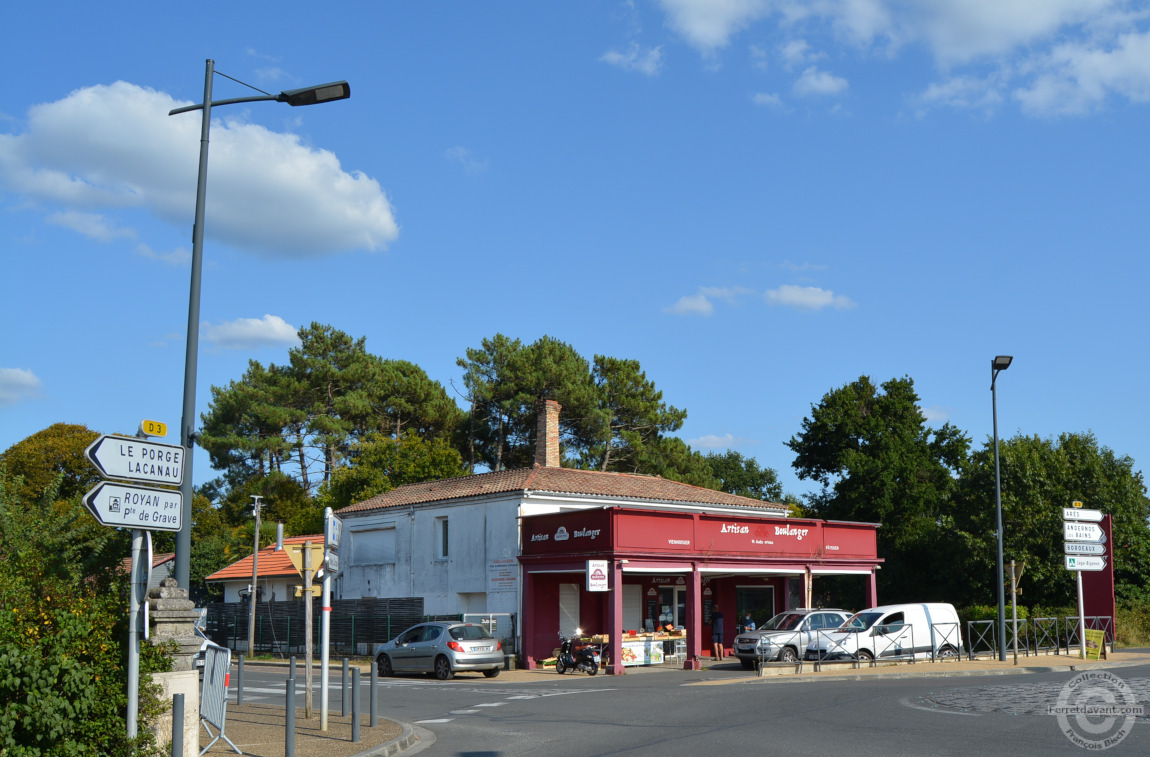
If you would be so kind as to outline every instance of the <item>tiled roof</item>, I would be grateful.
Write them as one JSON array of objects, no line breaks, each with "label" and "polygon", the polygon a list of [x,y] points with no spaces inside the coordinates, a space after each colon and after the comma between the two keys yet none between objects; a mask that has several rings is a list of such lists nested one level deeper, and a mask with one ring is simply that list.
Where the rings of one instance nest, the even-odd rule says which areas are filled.
[{"label": "tiled roof", "polygon": [[339,510],[339,514],[357,513],[389,508],[498,493],[522,492],[568,494],[662,502],[679,502],[700,505],[715,505],[786,511],[786,506],[646,475],[583,470],[570,468],[537,466],[405,485]]},{"label": "tiled roof", "polygon": [[[175,553],[153,553],[152,562],[152,568],[153,570],[163,564],[174,559]],[[119,570],[124,573],[130,572],[132,559],[130,556],[122,559],[119,566]]]},{"label": "tiled roof", "polygon": [[[287,545],[300,544],[310,540],[318,544],[323,544],[324,535],[312,535],[310,536],[290,537],[283,540],[285,550],[276,550],[275,543],[260,549],[257,569],[259,578],[299,577],[300,573],[291,561],[286,550]],[[248,556],[206,577],[204,581],[246,580],[250,582],[252,575],[252,555]]]}]

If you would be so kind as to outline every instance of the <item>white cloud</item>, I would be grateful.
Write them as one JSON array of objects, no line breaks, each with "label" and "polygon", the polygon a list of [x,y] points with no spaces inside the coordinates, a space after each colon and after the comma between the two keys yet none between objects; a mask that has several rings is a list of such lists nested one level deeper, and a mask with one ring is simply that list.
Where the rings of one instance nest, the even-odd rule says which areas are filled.
[{"label": "white cloud", "polygon": [[[141,208],[182,229],[190,228],[194,207],[201,119],[196,112],[169,117],[168,110],[186,104],[164,93],[123,82],[78,89],[61,100],[31,107],[23,135],[0,134],[0,182],[29,198],[71,212],[108,212],[122,208]],[[295,258],[313,257],[342,251],[383,249],[399,235],[392,209],[378,182],[362,173],[345,171],[333,152],[305,146],[296,134],[275,132],[244,121],[242,111],[227,118],[221,110],[212,125],[205,231],[208,238],[267,256]]]},{"label": "white cloud", "polygon": [[780,109],[785,109],[785,105],[778,94],[774,93],[757,93],[752,96],[752,102],[756,105]]},{"label": "white cloud", "polygon": [[224,349],[251,349],[272,346],[294,346],[299,344],[298,330],[279,317],[269,314],[259,318],[242,318],[229,322],[216,325],[208,323],[203,324],[201,333],[203,340]]},{"label": "white cloud", "polygon": [[771,8],[765,0],[658,0],[668,16],[668,24],[690,44],[705,54],[727,45],[731,36],[767,14]]},{"label": "white cloud", "polygon": [[714,310],[714,306],[706,296],[702,294],[681,297],[674,305],[664,309],[664,312],[680,315],[694,315],[709,316],[713,314]]},{"label": "white cloud", "polygon": [[757,444],[757,440],[752,440],[736,437],[730,433],[722,435],[706,435],[686,441],[690,446],[703,449],[730,449],[738,445],[747,444]]},{"label": "white cloud", "polygon": [[933,83],[916,99],[922,107],[942,106],[990,111],[1002,103],[1003,99],[997,77],[982,78],[967,76],[957,76],[941,82]]},{"label": "white cloud", "polygon": [[137,255],[148,259],[157,260],[173,266],[184,266],[191,262],[191,252],[182,248],[165,253],[157,252],[147,245],[142,243],[137,246],[135,251]]},{"label": "white cloud", "polygon": [[0,406],[14,404],[41,396],[42,381],[30,370],[11,368],[0,368]]},{"label": "white cloud", "polygon": [[820,310],[827,307],[833,307],[840,310],[854,307],[855,303],[847,297],[816,287],[806,287],[794,285],[784,285],[775,289],[767,291],[764,296],[769,305],[789,307],[800,310]]},{"label": "white cloud", "polygon": [[638,72],[650,76],[654,76],[660,73],[663,61],[662,47],[655,47],[644,50],[638,44],[633,43],[630,50],[623,52],[612,50],[602,55],[599,60],[625,70]]},{"label": "white cloud", "polygon": [[476,174],[487,170],[489,162],[485,159],[479,159],[475,157],[471,151],[466,148],[460,146],[456,146],[448,149],[445,153],[445,158],[450,161],[459,163],[467,174]]},{"label": "white cloud", "polygon": [[941,424],[950,421],[950,414],[946,409],[937,406],[921,408],[921,412],[926,422],[930,424]]},{"label": "white cloud", "polygon": [[848,88],[849,84],[846,79],[835,76],[831,73],[818,70],[815,66],[806,68],[794,85],[794,92],[801,96],[837,95]]},{"label": "white cloud", "polygon": [[714,308],[713,300],[721,300],[728,303],[734,304],[743,296],[753,293],[753,290],[742,287],[700,287],[698,294],[681,297],[673,306],[664,308],[664,312],[680,315],[694,315],[709,316],[713,314]]},{"label": "white cloud", "polygon": [[780,45],[779,50],[780,54],[783,59],[785,68],[790,70],[800,65],[826,57],[821,53],[813,51],[808,42],[803,39],[791,39]]},{"label": "white cloud", "polygon": [[1075,115],[1087,113],[1099,107],[1110,94],[1120,95],[1134,102],[1150,102],[1150,34],[1123,34],[1107,49],[1072,43],[1057,46],[1034,66],[1037,72],[1032,82],[1016,90],[1013,95],[1027,112],[1040,115],[1070,114]]},{"label": "white cloud", "polygon": [[136,233],[133,229],[120,227],[101,214],[75,211],[61,211],[49,215],[46,220],[50,223],[72,229],[92,239],[102,242],[109,242],[119,238],[136,238]]}]

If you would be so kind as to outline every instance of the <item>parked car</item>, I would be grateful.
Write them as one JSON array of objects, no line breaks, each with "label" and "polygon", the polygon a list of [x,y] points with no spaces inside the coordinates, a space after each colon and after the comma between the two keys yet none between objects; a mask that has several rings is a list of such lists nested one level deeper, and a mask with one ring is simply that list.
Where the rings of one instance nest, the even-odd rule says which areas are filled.
[{"label": "parked car", "polygon": [[935,603],[884,605],[856,613],[837,631],[817,634],[805,652],[805,660],[833,660],[856,659],[867,662],[883,658],[952,659],[958,656],[962,645],[960,623],[955,609],[951,604]]},{"label": "parked car", "polygon": [[812,608],[798,608],[777,614],[756,631],[744,631],[735,638],[734,653],[746,670],[754,668],[756,660],[770,661],[797,662],[815,637],[817,630],[838,628],[848,619],[849,613],[840,609]]},{"label": "parked car", "polygon": [[496,640],[485,627],[479,624],[452,622],[430,622],[416,625],[404,631],[392,640],[377,646],[374,654],[380,675],[387,676],[400,672],[427,673],[433,674],[440,680],[448,680],[458,671],[482,671],[487,678],[497,677],[505,662],[500,641]]},{"label": "parked car", "polygon": [[204,669],[206,657],[206,652],[209,647],[220,647],[211,640],[203,629],[198,625],[193,625],[194,634],[198,637],[201,642],[200,646],[193,659],[195,668],[202,673]]}]

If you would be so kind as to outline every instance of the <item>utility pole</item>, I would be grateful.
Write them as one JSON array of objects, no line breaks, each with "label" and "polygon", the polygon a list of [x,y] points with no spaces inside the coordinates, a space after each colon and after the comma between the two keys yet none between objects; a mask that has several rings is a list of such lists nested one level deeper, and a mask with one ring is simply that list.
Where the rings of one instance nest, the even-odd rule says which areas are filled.
[{"label": "utility pole", "polygon": [[253,510],[255,527],[254,532],[254,539],[251,588],[249,596],[250,607],[247,650],[249,657],[254,656],[255,649],[256,604],[258,580],[258,557],[260,537],[261,511],[261,501],[263,497],[258,495],[251,495],[255,501]]}]

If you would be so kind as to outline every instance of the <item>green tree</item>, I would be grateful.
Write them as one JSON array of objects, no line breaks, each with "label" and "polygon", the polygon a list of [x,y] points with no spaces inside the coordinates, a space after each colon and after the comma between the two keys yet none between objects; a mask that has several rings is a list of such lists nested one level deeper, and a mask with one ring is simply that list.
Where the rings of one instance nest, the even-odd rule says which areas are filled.
[{"label": "green tree", "polygon": [[24,501],[34,502],[40,500],[46,491],[55,486],[58,499],[69,500],[78,498],[102,479],[100,473],[84,456],[84,450],[100,435],[83,425],[56,423],[18,442],[0,455],[0,466],[6,467],[12,481],[21,480],[17,485],[20,489],[13,494]]},{"label": "green tree", "polygon": [[932,431],[926,425],[911,378],[892,379],[877,387],[865,376],[825,395],[802,423],[802,431],[786,443],[797,454],[793,465],[801,479],[818,481],[824,489],[808,501],[813,514],[822,518],[881,523],[878,533],[879,556],[887,560],[879,574],[880,596],[889,601],[946,600],[961,590],[961,580],[952,569],[962,550],[962,539],[953,526],[955,481],[965,465],[970,440],[950,423]]},{"label": "green tree", "polygon": [[460,454],[444,439],[424,439],[410,429],[397,439],[382,435],[372,435],[353,445],[350,464],[337,470],[330,481],[322,488],[317,499],[320,508],[329,506],[337,510],[406,484],[467,475]]},{"label": "green tree", "polygon": [[[125,727],[126,698],[127,580],[117,566],[124,553],[114,549],[118,543],[115,530],[99,525],[76,500],[59,499],[58,487],[64,474],[46,488],[39,501],[23,500],[24,483],[0,470],[0,624],[0,755],[92,755],[133,756],[153,753],[154,741],[146,727],[161,710],[156,688],[145,678],[140,685],[140,737],[129,741]],[[150,644],[141,657],[142,674],[166,669],[170,663]]]},{"label": "green tree", "polygon": [[[1063,555],[1062,509],[1077,500],[1113,516],[1113,541],[1108,545],[1114,567],[1117,596],[1123,600],[1150,600],[1145,577],[1150,574],[1150,506],[1142,474],[1134,469],[1133,460],[1099,444],[1093,434],[1062,433],[1056,439],[1022,435],[1000,441],[1000,468],[1003,517],[1004,559],[1028,563],[1023,579],[1026,602],[1050,607],[1076,604],[1074,575],[1065,569]],[[970,603],[992,603],[996,597],[997,552],[993,446],[989,439],[985,447],[975,453],[961,483],[961,505],[957,510],[956,522],[969,536],[967,573],[970,583]]]},{"label": "green tree", "polygon": [[776,471],[770,468],[762,468],[754,457],[745,457],[735,450],[728,450],[722,453],[709,453],[704,456],[714,476],[719,479],[723,491],[751,498],[778,503],[784,503],[784,493]]}]

